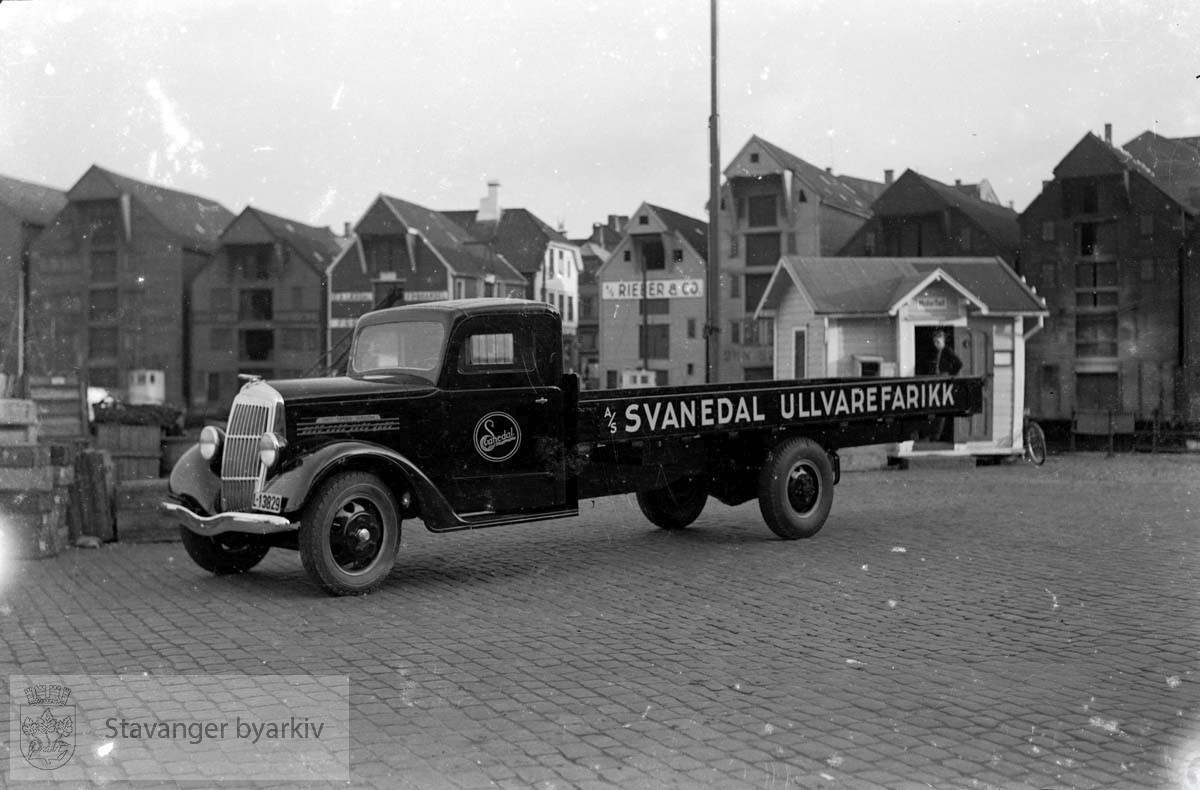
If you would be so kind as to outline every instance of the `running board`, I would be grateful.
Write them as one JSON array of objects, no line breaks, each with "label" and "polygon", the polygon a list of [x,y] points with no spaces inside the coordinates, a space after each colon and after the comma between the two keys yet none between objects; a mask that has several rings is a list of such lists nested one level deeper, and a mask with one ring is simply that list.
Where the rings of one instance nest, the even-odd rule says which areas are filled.
[{"label": "running board", "polygon": [[431,532],[440,533],[547,520],[578,516],[579,512],[577,507],[558,510],[529,513],[498,515],[491,513],[480,513],[463,516],[453,514],[453,521],[449,525],[436,527],[426,524],[427,529]]}]

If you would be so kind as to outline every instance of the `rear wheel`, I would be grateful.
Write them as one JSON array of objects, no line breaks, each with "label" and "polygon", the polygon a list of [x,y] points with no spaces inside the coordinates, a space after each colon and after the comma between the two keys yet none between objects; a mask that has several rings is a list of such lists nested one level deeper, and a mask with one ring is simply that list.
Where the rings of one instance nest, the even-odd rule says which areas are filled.
[{"label": "rear wheel", "polygon": [[187,528],[180,526],[181,543],[190,557],[201,568],[217,575],[226,575],[246,572],[257,565],[269,552],[270,547],[260,536],[236,532],[228,532],[213,536],[198,535]]},{"label": "rear wheel", "polygon": [[1035,422],[1030,421],[1025,431],[1026,456],[1031,463],[1040,466],[1045,462],[1047,451],[1044,433],[1040,426]]},{"label": "rear wheel", "polygon": [[811,537],[821,529],[831,509],[833,498],[834,476],[830,457],[820,445],[807,438],[799,437],[783,441],[772,449],[759,474],[758,494],[760,510],[768,527],[781,538],[791,540]]},{"label": "rear wheel", "polygon": [[665,530],[677,530],[684,529],[696,520],[705,506],[708,497],[707,490],[702,480],[698,478],[686,478],[674,482],[662,488],[637,493],[637,502],[642,512],[650,522]]},{"label": "rear wheel", "polygon": [[299,537],[299,546],[302,562],[309,576],[327,591],[336,595],[367,594],[382,584],[393,567],[399,543],[400,527],[397,504],[389,489],[373,474],[362,472],[345,472],[333,476],[323,484],[304,512]]}]

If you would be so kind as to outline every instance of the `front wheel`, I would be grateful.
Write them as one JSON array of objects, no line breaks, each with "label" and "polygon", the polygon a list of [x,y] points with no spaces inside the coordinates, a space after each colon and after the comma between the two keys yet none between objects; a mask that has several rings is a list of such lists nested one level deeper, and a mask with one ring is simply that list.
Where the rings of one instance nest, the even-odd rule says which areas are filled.
[{"label": "front wheel", "polygon": [[332,477],[322,485],[304,512],[299,535],[299,547],[303,565],[309,577],[333,595],[359,595],[368,593],[381,585],[393,567],[399,543],[400,527],[397,504],[389,489],[373,474],[362,472],[343,472]]},{"label": "front wheel", "polygon": [[758,495],[760,511],[768,527],[779,537],[790,540],[812,537],[821,529],[832,507],[834,484],[834,476],[830,457],[822,447],[810,439],[798,437],[781,442],[771,450],[759,474]]},{"label": "front wheel", "polygon": [[1040,426],[1035,422],[1030,421],[1025,432],[1026,456],[1031,463],[1040,466],[1045,462],[1047,451],[1044,433]]},{"label": "front wheel", "polygon": [[260,536],[243,533],[228,532],[213,536],[199,535],[180,525],[181,541],[187,553],[198,566],[214,574],[223,575],[243,573],[255,567],[269,552],[270,547]]},{"label": "front wheel", "polygon": [[649,521],[664,530],[683,530],[698,518],[706,504],[708,494],[703,481],[697,478],[686,478],[669,484],[665,487],[648,491],[639,491],[636,496],[639,507]]}]

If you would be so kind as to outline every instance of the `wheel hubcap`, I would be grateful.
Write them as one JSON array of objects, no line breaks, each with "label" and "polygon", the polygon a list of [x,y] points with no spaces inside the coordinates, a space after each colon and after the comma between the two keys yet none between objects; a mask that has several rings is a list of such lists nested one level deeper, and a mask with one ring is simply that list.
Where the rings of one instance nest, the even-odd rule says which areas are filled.
[{"label": "wheel hubcap", "polygon": [[330,530],[330,546],[334,562],[343,570],[349,572],[359,572],[370,566],[379,555],[382,546],[383,528],[381,516],[371,503],[353,499],[344,505],[335,518]]},{"label": "wheel hubcap", "polygon": [[819,497],[820,483],[815,468],[805,462],[793,467],[788,476],[787,485],[787,497],[790,505],[798,514],[805,515],[815,507]]}]

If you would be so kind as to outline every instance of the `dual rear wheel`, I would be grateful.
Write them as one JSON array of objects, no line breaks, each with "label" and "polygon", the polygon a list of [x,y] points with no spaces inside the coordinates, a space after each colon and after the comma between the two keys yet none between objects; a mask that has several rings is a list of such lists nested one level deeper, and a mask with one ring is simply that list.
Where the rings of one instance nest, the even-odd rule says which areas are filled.
[{"label": "dual rear wheel", "polygon": [[[834,473],[829,454],[813,440],[802,437],[794,437],[781,442],[771,449],[758,475],[757,492],[760,511],[768,527],[780,538],[791,540],[812,537],[822,528],[832,507],[834,484]],[[703,478],[694,477],[680,480],[658,489],[637,493],[637,503],[650,522],[666,530],[678,530],[689,526],[701,513],[708,498]]]}]

